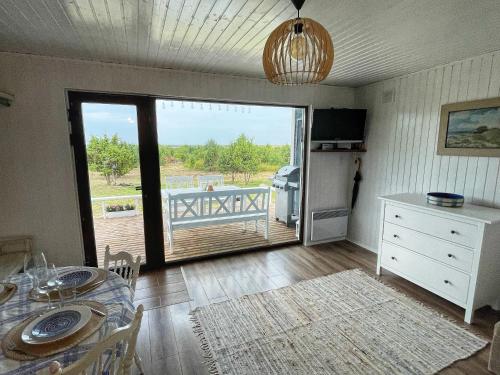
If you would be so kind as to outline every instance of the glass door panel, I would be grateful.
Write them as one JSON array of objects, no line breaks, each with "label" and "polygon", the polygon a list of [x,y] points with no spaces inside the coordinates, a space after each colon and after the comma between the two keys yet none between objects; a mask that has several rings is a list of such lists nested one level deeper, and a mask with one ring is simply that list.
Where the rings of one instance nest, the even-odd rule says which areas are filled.
[{"label": "glass door panel", "polygon": [[135,256],[140,255],[143,264],[146,260],[143,209],[143,204],[139,150],[138,113],[136,105],[89,103],[83,102],[81,108],[86,151],[92,215],[98,266],[102,267],[106,245],[109,245],[112,253],[126,251]]},{"label": "glass door panel", "polygon": [[[303,154],[304,108],[180,100],[157,99],[155,105],[162,204],[165,258],[167,262],[225,252],[296,242],[300,227],[302,189],[301,178]],[[279,190],[273,183],[274,173],[286,166],[294,173],[284,178],[291,183],[284,189]],[[251,215],[262,214],[256,219]]]}]

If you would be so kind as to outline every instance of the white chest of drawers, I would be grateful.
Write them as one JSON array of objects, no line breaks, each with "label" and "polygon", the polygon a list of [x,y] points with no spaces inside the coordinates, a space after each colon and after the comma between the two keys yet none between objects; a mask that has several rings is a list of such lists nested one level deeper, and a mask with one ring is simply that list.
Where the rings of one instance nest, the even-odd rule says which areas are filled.
[{"label": "white chest of drawers", "polygon": [[377,269],[377,274],[381,273],[382,267],[466,309],[464,321],[471,323],[474,310],[489,305],[496,310],[500,310],[500,209],[496,209],[468,204],[460,208],[452,208],[438,207],[427,204],[425,194],[400,194],[380,197],[382,202]]}]

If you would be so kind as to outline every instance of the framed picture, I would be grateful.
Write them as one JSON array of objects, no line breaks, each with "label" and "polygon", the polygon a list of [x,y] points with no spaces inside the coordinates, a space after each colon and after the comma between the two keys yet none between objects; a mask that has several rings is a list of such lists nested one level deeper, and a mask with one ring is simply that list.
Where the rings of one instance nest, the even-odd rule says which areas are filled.
[{"label": "framed picture", "polygon": [[500,157],[500,98],[495,98],[459,103],[446,104],[441,107],[441,112],[437,153],[439,155],[470,156],[495,157]]}]

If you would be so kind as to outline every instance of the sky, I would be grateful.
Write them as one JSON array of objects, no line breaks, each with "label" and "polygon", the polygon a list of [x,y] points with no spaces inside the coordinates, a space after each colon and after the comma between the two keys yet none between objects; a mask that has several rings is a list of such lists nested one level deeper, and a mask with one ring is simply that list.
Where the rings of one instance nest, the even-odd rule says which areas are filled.
[{"label": "sky", "polygon": [[[220,104],[216,103],[163,100],[158,100],[156,105],[158,137],[159,144],[172,145],[181,145],[185,144],[196,145],[205,144],[209,139],[213,139],[220,144],[228,144],[243,133],[250,138],[257,144],[265,144],[278,145],[291,144],[291,127],[293,115],[293,108],[249,105]],[[100,136],[106,134],[110,136],[116,134],[127,143],[138,144],[137,118],[135,106],[85,103],[82,107],[85,135],[87,142],[93,135]]]},{"label": "sky", "polygon": [[462,111],[451,112],[449,116],[449,132],[468,132],[473,131],[480,126],[486,126],[489,128],[500,128],[500,108],[482,108]]}]

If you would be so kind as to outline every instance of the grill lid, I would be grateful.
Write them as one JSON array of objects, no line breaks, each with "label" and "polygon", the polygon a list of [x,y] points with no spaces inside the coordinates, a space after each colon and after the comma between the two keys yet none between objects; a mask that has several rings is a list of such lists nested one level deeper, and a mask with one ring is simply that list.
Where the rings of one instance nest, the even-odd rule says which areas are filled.
[{"label": "grill lid", "polygon": [[296,166],[284,166],[277,171],[275,177],[285,177],[291,180],[297,179],[298,180],[300,172],[300,167]]}]

